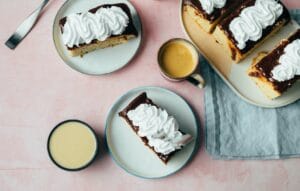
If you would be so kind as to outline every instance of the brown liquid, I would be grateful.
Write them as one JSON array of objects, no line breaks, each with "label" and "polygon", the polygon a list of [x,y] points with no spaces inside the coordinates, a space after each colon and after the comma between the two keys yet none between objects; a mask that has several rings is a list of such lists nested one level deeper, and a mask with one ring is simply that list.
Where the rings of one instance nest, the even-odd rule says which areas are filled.
[{"label": "brown liquid", "polygon": [[171,42],[164,47],[160,56],[160,64],[162,69],[169,77],[178,78],[183,78],[189,76],[194,70],[197,64],[197,54],[195,50],[187,43],[181,40],[179,40]]}]

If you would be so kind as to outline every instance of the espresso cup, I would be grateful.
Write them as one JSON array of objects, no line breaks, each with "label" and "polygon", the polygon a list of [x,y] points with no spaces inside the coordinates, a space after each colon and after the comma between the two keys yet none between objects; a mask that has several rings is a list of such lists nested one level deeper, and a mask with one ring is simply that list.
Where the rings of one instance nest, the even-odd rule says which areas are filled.
[{"label": "espresso cup", "polygon": [[200,55],[195,46],[190,42],[184,39],[178,38],[174,38],[176,39],[171,39],[164,43],[160,48],[158,54],[158,63],[161,73],[167,80],[175,82],[186,80],[190,82],[200,88],[204,88],[205,82],[203,78],[200,74],[196,72],[197,68],[198,68]]}]

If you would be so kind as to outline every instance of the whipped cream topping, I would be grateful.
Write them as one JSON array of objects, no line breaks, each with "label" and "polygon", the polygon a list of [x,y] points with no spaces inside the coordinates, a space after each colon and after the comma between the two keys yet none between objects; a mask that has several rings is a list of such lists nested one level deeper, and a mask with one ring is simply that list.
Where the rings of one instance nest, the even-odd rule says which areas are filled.
[{"label": "whipped cream topping", "polygon": [[283,6],[275,0],[256,0],[255,5],[246,8],[242,10],[239,16],[232,20],[229,26],[229,30],[232,32],[233,36],[237,42],[237,47],[241,50],[246,47],[246,42],[250,40],[253,41],[257,41],[261,38],[263,33],[263,29],[267,28],[269,26],[273,25],[283,12]]},{"label": "whipped cream topping", "polygon": [[300,39],[295,40],[286,46],[284,50],[284,54],[279,58],[279,65],[275,66],[271,72],[272,74],[272,78],[280,82],[286,81],[292,79],[297,75],[300,75]]},{"label": "whipped cream topping", "polygon": [[139,127],[138,134],[139,136],[148,138],[148,143],[157,153],[161,153],[166,155],[180,148],[184,145],[188,143],[192,139],[191,135],[184,135],[179,131],[179,127],[178,123],[173,116],[171,116],[164,110],[155,106],[148,104],[141,104],[133,110],[130,110],[127,114],[128,118],[132,121],[133,125]]},{"label": "whipped cream topping", "polygon": [[63,28],[62,40],[65,45],[71,48],[76,45],[77,46],[84,43],[89,44],[92,40],[96,39],[100,41],[104,41],[105,40],[112,35],[118,35],[122,34],[125,30],[129,22],[129,18],[127,15],[120,7],[113,6],[109,8],[101,8],[96,11],[96,13],[86,12],[79,14],[72,14],[67,17],[66,22]]},{"label": "whipped cream topping", "polygon": [[211,14],[214,10],[214,8],[223,8],[225,6],[226,2],[226,0],[199,0],[203,9],[207,14]]}]

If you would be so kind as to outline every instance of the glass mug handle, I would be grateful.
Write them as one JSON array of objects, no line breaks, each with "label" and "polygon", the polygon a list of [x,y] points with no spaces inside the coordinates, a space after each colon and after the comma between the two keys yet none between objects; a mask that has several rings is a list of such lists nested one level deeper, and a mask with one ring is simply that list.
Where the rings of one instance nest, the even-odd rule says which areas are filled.
[{"label": "glass mug handle", "polygon": [[201,89],[205,87],[205,81],[204,79],[200,74],[196,73],[194,74],[193,74],[185,79],[194,85]]}]

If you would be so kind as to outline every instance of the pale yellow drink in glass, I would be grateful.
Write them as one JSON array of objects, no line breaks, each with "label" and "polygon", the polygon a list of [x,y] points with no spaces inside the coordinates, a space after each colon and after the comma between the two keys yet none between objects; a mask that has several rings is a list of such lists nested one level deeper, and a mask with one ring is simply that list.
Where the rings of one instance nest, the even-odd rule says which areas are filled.
[{"label": "pale yellow drink in glass", "polygon": [[77,121],[66,121],[56,127],[51,134],[48,141],[48,148],[49,154],[53,161],[59,166],[65,169],[70,170],[79,169],[84,167],[88,165],[92,161],[96,154],[97,150],[97,139],[93,131],[85,124],[81,122]]}]

